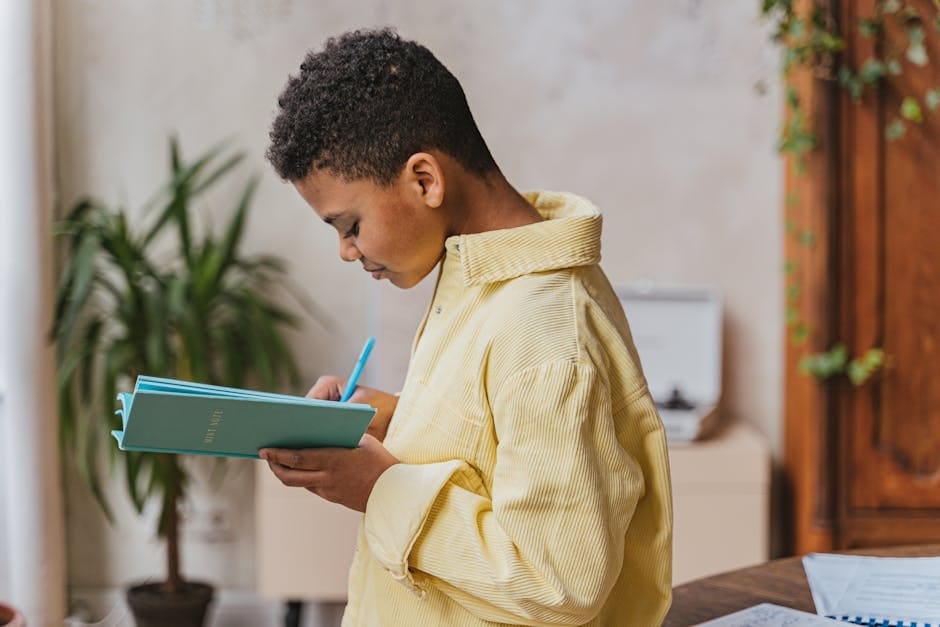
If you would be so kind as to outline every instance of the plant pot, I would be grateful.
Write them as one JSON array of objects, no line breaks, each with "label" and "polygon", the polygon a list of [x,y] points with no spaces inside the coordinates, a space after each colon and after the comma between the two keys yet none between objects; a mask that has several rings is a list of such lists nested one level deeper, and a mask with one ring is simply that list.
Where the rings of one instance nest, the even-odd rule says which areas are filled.
[{"label": "plant pot", "polygon": [[162,583],[150,583],[133,586],[127,589],[127,601],[138,627],[203,627],[208,607],[213,597],[213,587],[209,584],[197,582],[185,582],[179,592],[171,594],[162,591]]},{"label": "plant pot", "polygon": [[26,627],[26,622],[24,616],[11,606],[0,603],[0,626],[7,627]]}]

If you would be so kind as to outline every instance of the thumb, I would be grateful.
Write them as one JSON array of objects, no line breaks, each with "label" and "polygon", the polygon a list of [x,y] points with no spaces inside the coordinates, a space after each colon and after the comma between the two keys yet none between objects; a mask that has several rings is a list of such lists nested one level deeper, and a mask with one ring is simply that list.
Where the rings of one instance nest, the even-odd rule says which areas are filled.
[{"label": "thumb", "polygon": [[383,446],[379,440],[369,433],[367,432],[361,438],[358,446],[366,450],[374,450],[379,447]]}]

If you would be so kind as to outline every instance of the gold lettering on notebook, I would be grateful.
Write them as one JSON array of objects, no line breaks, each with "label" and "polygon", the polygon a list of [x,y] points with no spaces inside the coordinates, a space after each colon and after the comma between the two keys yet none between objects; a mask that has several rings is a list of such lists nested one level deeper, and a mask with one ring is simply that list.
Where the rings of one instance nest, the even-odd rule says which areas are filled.
[{"label": "gold lettering on notebook", "polygon": [[209,420],[209,424],[204,437],[203,444],[212,444],[214,440],[223,418],[223,411],[220,409],[216,409],[211,412]]}]

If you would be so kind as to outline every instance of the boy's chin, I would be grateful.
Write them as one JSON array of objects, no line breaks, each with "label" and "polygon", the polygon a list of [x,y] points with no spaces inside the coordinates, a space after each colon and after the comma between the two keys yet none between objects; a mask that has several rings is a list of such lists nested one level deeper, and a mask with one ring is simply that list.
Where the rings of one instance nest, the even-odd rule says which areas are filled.
[{"label": "boy's chin", "polygon": [[422,276],[412,275],[408,276],[396,275],[390,275],[385,277],[391,284],[400,289],[407,290],[412,288],[421,283],[426,276]]},{"label": "boy's chin", "polygon": [[388,281],[397,288],[405,290],[412,288],[420,282],[421,280],[407,279],[400,277],[388,277]]}]

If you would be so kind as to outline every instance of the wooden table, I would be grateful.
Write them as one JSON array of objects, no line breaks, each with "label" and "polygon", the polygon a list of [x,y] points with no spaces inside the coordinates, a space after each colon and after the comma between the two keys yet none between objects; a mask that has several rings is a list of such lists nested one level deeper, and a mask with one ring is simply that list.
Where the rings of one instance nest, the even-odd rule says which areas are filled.
[{"label": "wooden table", "polygon": [[[761,603],[768,602],[816,613],[800,556],[775,560],[755,566],[716,575],[687,583],[673,589],[673,603],[663,623],[663,627],[686,627]],[[940,544],[923,545],[847,551],[847,553],[864,555],[910,557],[915,556],[940,556]]]}]

